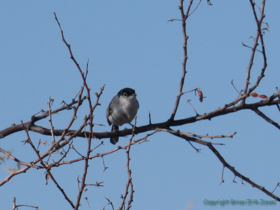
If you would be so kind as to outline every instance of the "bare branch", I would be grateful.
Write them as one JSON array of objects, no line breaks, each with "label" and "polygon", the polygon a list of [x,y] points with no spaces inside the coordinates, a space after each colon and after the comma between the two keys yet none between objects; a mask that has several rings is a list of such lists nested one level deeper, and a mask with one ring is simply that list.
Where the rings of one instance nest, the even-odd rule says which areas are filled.
[{"label": "bare branch", "polygon": [[34,209],[39,210],[39,207],[38,206],[26,205],[17,205],[16,202],[16,197],[14,197],[13,202],[13,210],[18,210],[18,207],[25,207],[36,208]]},{"label": "bare branch", "polygon": [[280,198],[275,195],[267,190],[262,186],[259,185],[252,181],[247,177],[246,177],[237,171],[236,171],[234,167],[228,164],[220,154],[213,146],[210,141],[207,145],[209,148],[217,157],[222,163],[224,166],[225,167],[229,169],[234,175],[242,179],[242,184],[243,182],[243,180],[250,184],[253,187],[255,187],[263,192],[269,196],[273,198],[278,201],[280,201]]},{"label": "bare branch", "polygon": [[[40,155],[38,149],[37,151],[33,143],[30,138],[28,130],[25,127],[25,133],[26,131],[27,138],[26,142],[31,145],[32,148],[35,152],[38,157],[39,160],[41,164],[46,170],[48,174],[48,175],[53,181],[57,187],[61,192],[64,196],[65,198],[72,207],[73,209],[74,207],[74,206],[72,202],[68,197],[64,191],[60,186],[56,180],[55,179],[51,172],[51,168],[46,166],[42,159],[42,157]],[[22,121],[22,125],[24,128],[24,125]]]},{"label": "bare branch", "polygon": [[137,119],[137,115],[135,118],[135,122],[133,128],[133,132],[131,138],[130,138],[128,146],[126,150],[127,157],[127,161],[126,165],[128,177],[128,181],[126,185],[126,189],[124,195],[122,199],[122,202],[118,209],[118,210],[122,210],[124,207],[127,195],[130,187],[130,198],[128,202],[127,210],[130,209],[131,205],[131,204],[133,201],[133,196],[134,192],[133,188],[131,172],[130,165],[130,150],[132,143],[133,138],[134,136],[134,132],[136,127]]},{"label": "bare branch", "polygon": [[51,131],[52,139],[53,139],[52,143],[54,144],[55,140],[54,132],[54,128],[52,122],[51,107],[53,103],[54,99],[50,98],[49,97],[48,107],[49,119]]},{"label": "bare branch", "polygon": [[[255,4],[253,0],[250,0],[250,1],[255,19],[257,26],[257,33],[254,40],[254,45],[252,48],[252,50],[248,68],[247,69],[247,73],[245,85],[244,90],[244,95],[246,95],[250,94],[259,84],[261,80],[264,76],[264,73],[266,69],[267,65],[267,61],[266,54],[263,37],[261,26],[262,23],[265,16],[264,13],[265,4],[265,0],[262,1],[262,7],[260,10],[260,18],[258,19],[255,8]],[[263,60],[264,62],[263,67],[259,76],[255,84],[248,90],[248,87],[250,83],[250,79],[251,71],[253,65],[254,55],[255,57],[255,52],[257,48],[259,39],[261,40],[262,50]],[[246,98],[243,98],[242,103],[243,105],[245,102]]]},{"label": "bare branch", "polygon": [[[250,180],[248,177],[246,177],[237,171],[236,171],[234,167],[228,164],[225,160],[220,154],[214,147],[211,142],[207,142],[202,140],[191,137],[186,136],[179,132],[167,131],[168,132],[174,135],[184,139],[188,141],[192,141],[208,147],[217,157],[223,165],[223,167],[225,167],[229,169],[234,175],[242,179],[242,184],[243,182],[243,180],[250,184],[252,187],[256,187],[257,188],[269,196],[273,198],[278,201],[280,201],[280,198],[275,195],[267,190],[263,187]],[[223,177],[222,180],[223,182]]]},{"label": "bare branch", "polygon": [[253,111],[265,120],[273,125],[279,129],[280,129],[280,125],[271,119],[262,112],[257,108],[255,109],[253,109]]},{"label": "bare branch", "polygon": [[[8,158],[10,158],[21,165],[22,165],[35,168],[36,169],[38,168],[36,167],[38,166],[34,165],[27,163],[24,162],[19,160],[19,159],[13,156],[12,156],[11,152],[6,151],[1,148],[0,147],[0,152],[4,153]],[[13,172],[12,173],[17,171],[21,169],[19,167],[18,170],[15,169],[9,172]],[[0,164],[1,166],[1,161]]]},{"label": "bare branch", "polygon": [[105,197],[105,198],[108,202],[107,206],[108,205],[111,205],[112,209],[114,210],[114,208],[113,203],[109,200],[111,199],[109,199]]},{"label": "bare branch", "polygon": [[181,13],[182,22],[183,40],[183,45],[184,57],[182,65],[183,65],[182,74],[180,83],[179,90],[173,111],[169,120],[170,122],[174,121],[175,116],[177,111],[182,93],[183,88],[185,79],[185,74],[187,73],[186,69],[187,59],[188,59],[187,52],[187,43],[188,37],[186,31],[186,20],[188,17],[191,7],[193,3],[193,0],[190,0],[189,6],[187,11],[185,15],[183,5],[183,0],[180,0],[180,4],[179,9]]}]

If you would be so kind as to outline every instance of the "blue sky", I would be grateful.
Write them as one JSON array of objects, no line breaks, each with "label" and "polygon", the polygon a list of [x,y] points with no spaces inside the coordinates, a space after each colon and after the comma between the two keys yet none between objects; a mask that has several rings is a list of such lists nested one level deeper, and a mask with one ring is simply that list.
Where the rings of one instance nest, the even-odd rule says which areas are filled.
[{"label": "blue sky", "polygon": [[[135,88],[140,105],[138,113],[138,126],[148,124],[148,113],[151,112],[153,123],[166,121],[171,116],[179,86],[183,60],[181,22],[167,22],[173,18],[180,18],[179,0],[153,1],[51,1],[2,1],[0,5],[0,46],[1,80],[0,85],[1,95],[0,130],[8,127],[12,124],[29,121],[32,115],[43,109],[47,110],[47,103],[50,97],[55,99],[53,109],[60,107],[62,99],[69,103],[82,87],[82,80],[76,67],[70,58],[67,48],[61,40],[61,35],[53,14],[55,11],[63,29],[66,40],[70,43],[75,57],[84,71],[89,58],[89,71],[88,82],[93,94],[106,84],[100,103],[95,113],[95,123],[105,124],[105,127],[94,127],[95,132],[110,131],[105,115],[107,106],[114,95],[124,87]],[[225,168],[224,177],[225,182],[221,186],[222,165],[213,153],[207,148],[199,145],[194,145],[202,150],[199,154],[185,141],[166,133],[157,133],[149,138],[150,142],[131,147],[131,167],[135,193],[132,209],[186,209],[188,203],[194,203],[194,210],[220,208],[220,206],[213,207],[203,204],[203,199],[220,200],[272,199],[257,189],[253,188],[248,184],[242,185],[240,179],[236,178],[237,184],[232,182],[234,175]],[[249,48],[242,47],[241,41],[250,46],[254,42],[248,37],[256,35],[256,26],[249,1],[212,1],[213,6],[208,6],[205,0],[187,21],[188,45],[188,63],[184,91],[200,87],[206,97],[202,104],[192,92],[183,96],[175,119],[181,119],[196,115],[186,102],[189,98],[199,114],[212,111],[234,100],[238,96],[231,84],[232,78],[237,89],[244,89],[245,77],[251,52]],[[279,131],[248,109],[216,118],[209,121],[203,121],[174,128],[182,131],[205,135],[226,135],[237,132],[234,138],[210,140],[215,143],[225,143],[227,146],[214,146],[235,169],[271,192],[279,181],[280,170],[277,166],[279,157]],[[45,184],[45,175],[43,170],[30,169],[27,173],[17,176],[0,188],[1,209],[11,209],[14,196],[18,203],[38,206],[42,209],[70,209],[68,204],[53,183]],[[105,162],[109,169],[103,172],[102,158],[90,161],[88,184],[104,180],[105,188],[90,187],[83,197],[87,196],[92,209],[110,209],[104,197],[109,198],[118,207],[120,203],[120,195],[124,193],[127,178],[126,167],[126,152],[120,151],[105,157]],[[260,94],[272,95],[279,84],[280,52],[279,1],[267,1],[265,11],[266,16],[264,20],[270,27],[264,37],[268,60],[268,66],[264,78],[256,91]],[[75,203],[77,194],[77,177],[83,173],[83,163],[78,163],[51,170],[67,194]],[[23,131],[1,139],[1,148],[13,151],[13,155],[26,162],[32,161],[36,156],[29,145],[21,143],[27,138]],[[72,115],[72,110],[53,116],[54,128],[64,129]],[[262,67],[261,54],[256,54],[251,80],[253,85]],[[237,206],[226,204],[225,209],[272,209],[276,206],[250,205]],[[279,112],[275,106],[259,109],[275,120],[279,119]],[[76,148],[81,152],[86,152],[86,139],[76,138],[74,142]],[[78,128],[88,110],[86,103],[78,114],[78,119],[73,128]],[[30,133],[32,140],[37,143],[41,139],[51,142],[51,137]],[[101,153],[117,147],[110,144],[108,139],[104,139],[106,145],[97,152]],[[0,169],[1,181],[8,176],[10,172]],[[129,138],[120,138],[119,146],[128,144]],[[5,167],[15,167],[15,163],[10,160],[5,163]],[[46,120],[37,124],[48,127],[50,123]],[[258,102],[259,98],[249,98],[248,103]],[[67,158],[78,158],[77,154],[73,152]],[[84,199],[80,209],[88,209]],[[135,137],[140,138],[147,134],[143,133]],[[274,193],[279,196],[280,188]],[[99,144],[97,139],[93,146]],[[42,152],[47,148],[41,147]]]}]

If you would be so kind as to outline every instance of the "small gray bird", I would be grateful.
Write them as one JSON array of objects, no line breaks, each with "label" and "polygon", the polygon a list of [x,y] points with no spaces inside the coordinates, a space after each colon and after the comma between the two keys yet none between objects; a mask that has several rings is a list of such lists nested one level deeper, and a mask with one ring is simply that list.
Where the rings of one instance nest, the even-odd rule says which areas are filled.
[{"label": "small gray bird", "polygon": [[[112,127],[111,131],[118,131],[120,126],[126,123],[131,123],[131,122],[134,118],[136,115],[137,111],[139,108],[139,104],[137,99],[136,98],[135,90],[130,88],[125,88],[121,90],[120,90],[116,96],[114,96],[108,107],[106,111],[106,115],[108,123],[110,126],[112,123]],[[118,141],[119,137],[112,137],[111,136],[110,141],[112,144],[116,144]]]}]

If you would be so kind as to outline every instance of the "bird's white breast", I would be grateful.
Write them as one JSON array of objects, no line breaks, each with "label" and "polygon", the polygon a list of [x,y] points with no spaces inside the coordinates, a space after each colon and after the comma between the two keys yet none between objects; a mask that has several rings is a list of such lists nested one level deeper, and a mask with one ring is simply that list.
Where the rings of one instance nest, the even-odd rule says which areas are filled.
[{"label": "bird's white breast", "polygon": [[115,125],[120,126],[126,123],[130,123],[132,121],[136,114],[139,107],[139,105],[135,95],[127,97],[125,97],[121,96],[119,99],[119,106],[116,108],[114,107],[113,111],[109,117],[107,118]]}]

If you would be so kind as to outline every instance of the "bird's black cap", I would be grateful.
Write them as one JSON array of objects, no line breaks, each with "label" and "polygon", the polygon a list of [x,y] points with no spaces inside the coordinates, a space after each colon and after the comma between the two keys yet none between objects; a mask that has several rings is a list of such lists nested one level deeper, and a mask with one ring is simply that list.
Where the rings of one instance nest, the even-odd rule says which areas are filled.
[{"label": "bird's black cap", "polygon": [[129,96],[133,94],[135,94],[135,90],[131,88],[124,88],[118,92],[118,95],[119,97],[125,93]]}]

